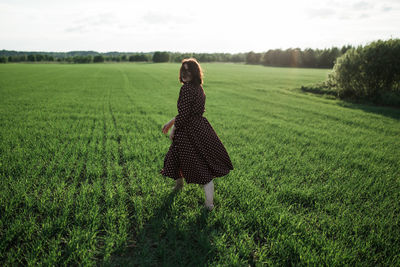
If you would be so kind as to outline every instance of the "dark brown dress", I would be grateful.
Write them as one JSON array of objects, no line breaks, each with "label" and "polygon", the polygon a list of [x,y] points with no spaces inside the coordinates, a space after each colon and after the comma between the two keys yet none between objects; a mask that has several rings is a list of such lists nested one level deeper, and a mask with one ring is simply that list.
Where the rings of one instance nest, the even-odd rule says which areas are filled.
[{"label": "dark brown dress", "polygon": [[175,131],[173,140],[164,159],[164,166],[160,171],[161,175],[176,179],[183,177],[187,183],[206,184],[210,182],[213,178],[227,175],[233,168],[230,158],[224,146],[211,125],[206,118],[202,116],[205,110],[205,95],[202,87],[186,82],[181,87],[177,104],[178,114],[175,118]]}]

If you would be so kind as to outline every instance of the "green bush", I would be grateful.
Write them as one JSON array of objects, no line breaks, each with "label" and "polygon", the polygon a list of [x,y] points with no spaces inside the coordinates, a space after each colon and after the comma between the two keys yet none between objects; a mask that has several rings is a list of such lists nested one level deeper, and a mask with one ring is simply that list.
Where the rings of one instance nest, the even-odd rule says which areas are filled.
[{"label": "green bush", "polygon": [[95,63],[104,62],[104,57],[101,55],[97,55],[93,57],[93,62]]},{"label": "green bush", "polygon": [[147,55],[143,54],[136,54],[134,55],[130,55],[128,59],[131,62],[147,62],[148,60],[148,59]]},{"label": "green bush", "polygon": [[170,56],[168,52],[162,52],[156,51],[158,52],[155,52],[152,59],[154,63],[164,62],[168,62],[170,58]]},{"label": "green bush", "polygon": [[345,54],[338,58],[333,68],[333,72],[329,74],[327,84],[336,91],[339,98],[364,99],[381,104],[400,105],[400,88],[399,84],[400,76],[400,39],[390,39],[386,41],[380,40],[373,42],[366,46],[349,49]]}]

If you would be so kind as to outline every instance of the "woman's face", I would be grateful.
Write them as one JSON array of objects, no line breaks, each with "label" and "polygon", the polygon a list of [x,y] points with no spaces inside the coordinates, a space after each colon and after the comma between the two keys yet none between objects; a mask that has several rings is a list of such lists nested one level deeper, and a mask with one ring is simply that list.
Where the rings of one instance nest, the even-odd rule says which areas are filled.
[{"label": "woman's face", "polygon": [[192,77],[192,75],[189,71],[188,69],[188,65],[186,64],[182,65],[184,66],[183,71],[181,75],[182,80],[185,82],[191,81]]}]

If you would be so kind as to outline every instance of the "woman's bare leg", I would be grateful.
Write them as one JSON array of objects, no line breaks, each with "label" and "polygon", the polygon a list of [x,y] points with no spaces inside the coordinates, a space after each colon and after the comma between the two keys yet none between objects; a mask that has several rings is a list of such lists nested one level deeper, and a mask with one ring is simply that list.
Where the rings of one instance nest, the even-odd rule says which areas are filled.
[{"label": "woman's bare leg", "polygon": [[180,175],[181,177],[175,180],[176,182],[176,186],[175,184],[174,190],[178,190],[183,188],[184,184],[182,171],[180,169]]},{"label": "woman's bare leg", "polygon": [[214,208],[213,200],[214,194],[214,184],[212,179],[210,182],[204,185],[203,186],[205,193],[205,207],[211,210]]},{"label": "woman's bare leg", "polygon": [[176,187],[183,187],[184,185],[183,178],[180,178],[176,179]]}]

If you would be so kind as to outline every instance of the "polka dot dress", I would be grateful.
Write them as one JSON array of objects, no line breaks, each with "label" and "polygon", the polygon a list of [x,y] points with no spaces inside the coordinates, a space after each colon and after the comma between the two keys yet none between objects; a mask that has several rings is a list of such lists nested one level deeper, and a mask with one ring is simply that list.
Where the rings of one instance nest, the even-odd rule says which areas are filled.
[{"label": "polka dot dress", "polygon": [[164,159],[164,166],[159,172],[164,176],[176,179],[183,177],[187,183],[206,184],[216,177],[221,177],[227,175],[233,168],[230,158],[223,144],[207,119],[202,116],[205,111],[205,101],[206,97],[201,86],[196,86],[189,82],[185,82],[181,87],[177,104],[178,114],[175,118],[175,131],[173,140]]}]

